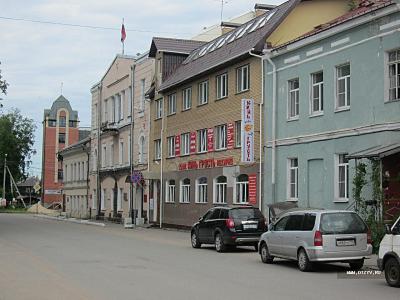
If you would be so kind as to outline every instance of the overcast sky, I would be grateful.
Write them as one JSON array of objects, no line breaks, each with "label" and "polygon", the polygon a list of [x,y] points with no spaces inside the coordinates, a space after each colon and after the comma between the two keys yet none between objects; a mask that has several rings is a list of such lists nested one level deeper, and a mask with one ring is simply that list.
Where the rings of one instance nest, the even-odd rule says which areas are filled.
[{"label": "overcast sky", "polygon": [[[148,50],[153,36],[189,38],[200,32],[202,28],[211,26],[220,22],[221,0],[115,0],[111,1],[95,0],[68,0],[60,1],[36,0],[28,1],[16,0],[12,1],[0,0],[0,68],[4,77],[9,83],[8,93],[5,97],[3,112],[14,107],[20,109],[22,114],[34,119],[37,125],[35,149],[37,150],[30,173],[40,174],[41,162],[42,128],[43,110],[51,107],[52,102],[60,95],[61,82],[63,82],[63,94],[70,102],[73,109],[79,111],[80,126],[90,126],[90,104],[91,98],[90,89],[103,75],[117,53],[121,53],[120,32],[121,22],[124,17],[127,36],[125,43],[125,54],[134,55]],[[282,0],[257,1],[251,0],[227,0],[224,4],[223,19],[225,20],[252,10],[255,3],[280,4]],[[11,20],[6,18],[20,19],[101,27],[114,28],[117,30],[87,28],[29,22],[20,20]]]}]

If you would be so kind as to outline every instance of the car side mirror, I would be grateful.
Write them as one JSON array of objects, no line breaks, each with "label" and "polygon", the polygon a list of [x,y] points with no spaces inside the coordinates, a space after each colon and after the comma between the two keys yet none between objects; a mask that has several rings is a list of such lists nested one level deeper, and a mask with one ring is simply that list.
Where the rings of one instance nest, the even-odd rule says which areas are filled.
[{"label": "car side mirror", "polygon": [[268,226],[268,231],[273,231],[274,229],[274,224],[270,223]]},{"label": "car side mirror", "polygon": [[392,234],[391,227],[389,224],[385,224],[385,233],[388,234]]}]

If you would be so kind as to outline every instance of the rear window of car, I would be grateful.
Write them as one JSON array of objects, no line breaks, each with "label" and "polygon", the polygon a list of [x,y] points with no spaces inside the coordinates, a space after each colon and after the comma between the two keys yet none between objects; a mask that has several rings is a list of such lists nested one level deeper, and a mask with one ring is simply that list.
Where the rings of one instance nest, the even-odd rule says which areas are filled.
[{"label": "rear window of car", "polygon": [[259,219],[263,218],[263,216],[259,209],[253,208],[239,208],[235,209],[231,209],[229,212],[230,217],[233,219],[240,220],[244,220]]},{"label": "rear window of car", "polygon": [[321,215],[320,230],[324,234],[349,234],[366,233],[368,229],[366,225],[362,219],[355,213],[326,213]]}]

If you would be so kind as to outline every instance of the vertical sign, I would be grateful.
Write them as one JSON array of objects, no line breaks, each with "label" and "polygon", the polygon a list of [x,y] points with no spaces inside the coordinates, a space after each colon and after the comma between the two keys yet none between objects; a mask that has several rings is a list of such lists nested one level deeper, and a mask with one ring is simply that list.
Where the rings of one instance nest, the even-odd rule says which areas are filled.
[{"label": "vertical sign", "polygon": [[213,128],[209,128],[207,131],[207,148],[208,152],[213,152],[214,150],[214,133]]},{"label": "vertical sign", "polygon": [[175,138],[175,156],[178,156],[176,157],[180,156],[180,135],[176,135]]},{"label": "vertical sign", "polygon": [[195,154],[196,152],[196,131],[194,131],[190,133],[190,154]]},{"label": "vertical sign", "polygon": [[258,204],[257,203],[257,174],[249,174],[249,204],[254,205]]},{"label": "vertical sign", "polygon": [[230,150],[234,148],[234,123],[228,123],[227,126],[227,149]]},{"label": "vertical sign", "polygon": [[254,163],[254,99],[242,99],[242,134],[241,138],[242,142],[241,153],[241,158],[242,162],[247,163]]}]

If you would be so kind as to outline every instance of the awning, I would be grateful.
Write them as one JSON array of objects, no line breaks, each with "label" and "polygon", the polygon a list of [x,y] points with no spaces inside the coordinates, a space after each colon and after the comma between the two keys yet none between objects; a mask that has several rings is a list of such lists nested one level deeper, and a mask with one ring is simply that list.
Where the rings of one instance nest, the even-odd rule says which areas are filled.
[{"label": "awning", "polygon": [[396,144],[392,144],[383,146],[381,145],[368,148],[364,150],[352,153],[346,156],[348,159],[352,159],[373,158],[377,158],[381,159],[383,158],[400,152],[400,143],[394,143]]}]

